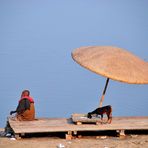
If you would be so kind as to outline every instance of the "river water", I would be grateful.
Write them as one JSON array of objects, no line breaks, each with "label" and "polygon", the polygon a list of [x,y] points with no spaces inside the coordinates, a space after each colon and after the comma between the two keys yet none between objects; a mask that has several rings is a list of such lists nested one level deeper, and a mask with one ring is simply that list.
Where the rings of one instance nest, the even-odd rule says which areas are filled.
[{"label": "river water", "polygon": [[[70,0],[57,1],[59,0],[49,1],[30,0],[22,1],[17,0],[13,1],[0,1],[0,69],[0,103],[0,127],[4,127],[8,115],[11,110],[15,110],[22,90],[29,89],[33,98],[35,99],[36,117],[70,117],[72,113],[86,113],[98,107],[99,101],[106,79],[83,68],[73,61],[71,57],[71,53],[74,49],[82,46],[101,45],[113,45],[127,49],[145,60],[148,59],[147,48],[148,50],[147,39],[148,33],[145,28],[148,24],[147,17],[148,11],[146,2],[140,2],[138,1],[133,3],[125,0],[124,2],[119,2],[115,0],[108,4],[104,1],[68,1]],[[148,116],[148,89],[147,85],[131,85],[113,81],[111,80],[108,87],[103,105],[111,104],[113,107],[113,116]]]}]

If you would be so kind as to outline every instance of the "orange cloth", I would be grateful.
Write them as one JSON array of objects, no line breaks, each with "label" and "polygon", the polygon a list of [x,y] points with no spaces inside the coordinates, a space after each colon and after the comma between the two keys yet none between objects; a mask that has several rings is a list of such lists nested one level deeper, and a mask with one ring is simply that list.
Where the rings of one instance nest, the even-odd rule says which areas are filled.
[{"label": "orange cloth", "polygon": [[16,115],[17,120],[22,121],[28,121],[35,120],[35,108],[34,103],[30,103],[30,109],[25,110],[24,112]]}]

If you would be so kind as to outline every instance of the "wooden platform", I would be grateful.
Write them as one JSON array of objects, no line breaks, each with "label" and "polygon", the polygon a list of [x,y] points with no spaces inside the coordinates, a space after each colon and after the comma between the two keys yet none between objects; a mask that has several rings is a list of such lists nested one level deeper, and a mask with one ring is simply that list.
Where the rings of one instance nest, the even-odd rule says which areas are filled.
[{"label": "wooden platform", "polygon": [[34,121],[16,121],[9,119],[10,126],[11,126],[15,133],[15,135],[19,135],[27,133],[41,133],[60,132],[65,132],[69,135],[76,134],[78,130],[79,131],[97,131],[114,130],[118,131],[131,130],[148,130],[148,116],[144,117],[113,117],[112,123],[110,124],[97,124],[99,125],[93,124],[87,124],[77,125],[73,122],[71,118],[70,119],[62,118],[40,118]]}]

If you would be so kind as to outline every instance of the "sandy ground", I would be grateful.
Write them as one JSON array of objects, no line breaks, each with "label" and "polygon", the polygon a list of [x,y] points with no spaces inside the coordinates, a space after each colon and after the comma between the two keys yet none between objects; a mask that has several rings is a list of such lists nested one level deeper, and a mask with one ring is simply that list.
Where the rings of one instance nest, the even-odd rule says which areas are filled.
[{"label": "sandy ground", "polygon": [[148,136],[141,135],[133,138],[127,138],[123,139],[117,138],[109,138],[103,139],[97,138],[99,139],[93,138],[82,138],[78,139],[68,140],[57,138],[27,138],[19,140],[11,140],[8,138],[0,138],[0,148],[58,148],[58,145],[61,144],[65,146],[65,148],[147,148],[148,146]]},{"label": "sandy ground", "polygon": [[124,138],[115,137],[111,136],[83,136],[79,138],[76,138],[71,140],[67,140],[63,138],[55,137],[35,137],[23,138],[19,140],[12,140],[11,138],[1,137],[0,138],[0,148],[58,148],[59,144],[61,144],[65,146],[65,148],[126,148],[148,148],[148,135],[137,135],[133,134],[135,135],[128,135]]}]

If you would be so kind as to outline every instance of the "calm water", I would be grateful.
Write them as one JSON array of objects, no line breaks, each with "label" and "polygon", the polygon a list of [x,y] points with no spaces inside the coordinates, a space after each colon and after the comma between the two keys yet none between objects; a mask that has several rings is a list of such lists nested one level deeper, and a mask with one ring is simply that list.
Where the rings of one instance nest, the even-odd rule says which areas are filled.
[{"label": "calm water", "polygon": [[[68,50],[62,53],[54,55],[55,54],[51,54],[50,50],[43,50],[31,53],[26,56],[22,55],[25,54],[18,50],[9,51],[1,53],[2,56],[1,61],[1,66],[3,69],[1,72],[0,80],[2,85],[0,88],[1,97],[1,101],[0,116],[1,117],[0,126],[3,127],[5,123],[6,118],[10,111],[15,109],[22,90],[27,88],[31,91],[31,95],[35,98],[36,112],[36,117],[70,117],[72,113],[86,113],[91,110],[92,110],[98,106],[99,102],[98,100],[101,95],[105,82],[105,78],[88,71],[76,64],[71,58],[70,54],[68,54]],[[134,115],[135,116],[148,115],[147,105],[148,105],[147,85],[131,85],[113,81],[110,81],[105,98],[104,105],[109,104],[113,105],[113,116],[119,116],[121,115],[126,116]]]},{"label": "calm water", "polygon": [[[106,1],[84,1],[86,2],[64,0],[60,2],[58,0],[41,2],[42,1],[17,1],[2,1],[0,3],[0,68],[1,66],[0,75],[0,127],[4,127],[6,119],[10,111],[16,108],[22,89],[29,89],[35,100],[36,112],[36,117],[70,117],[72,113],[86,113],[94,109],[98,106],[101,95],[106,79],[87,70],[86,70],[73,61],[71,57],[71,51],[76,48],[81,46],[96,45],[113,45],[127,49],[143,59],[148,61],[147,43],[148,33],[146,26],[148,26],[147,13],[148,15],[147,1],[130,1],[126,0],[120,3],[116,0],[113,0],[111,3]],[[105,98],[104,105],[109,104],[113,105],[113,116],[148,116],[148,85],[131,85],[113,81],[111,80],[109,84]]]}]

